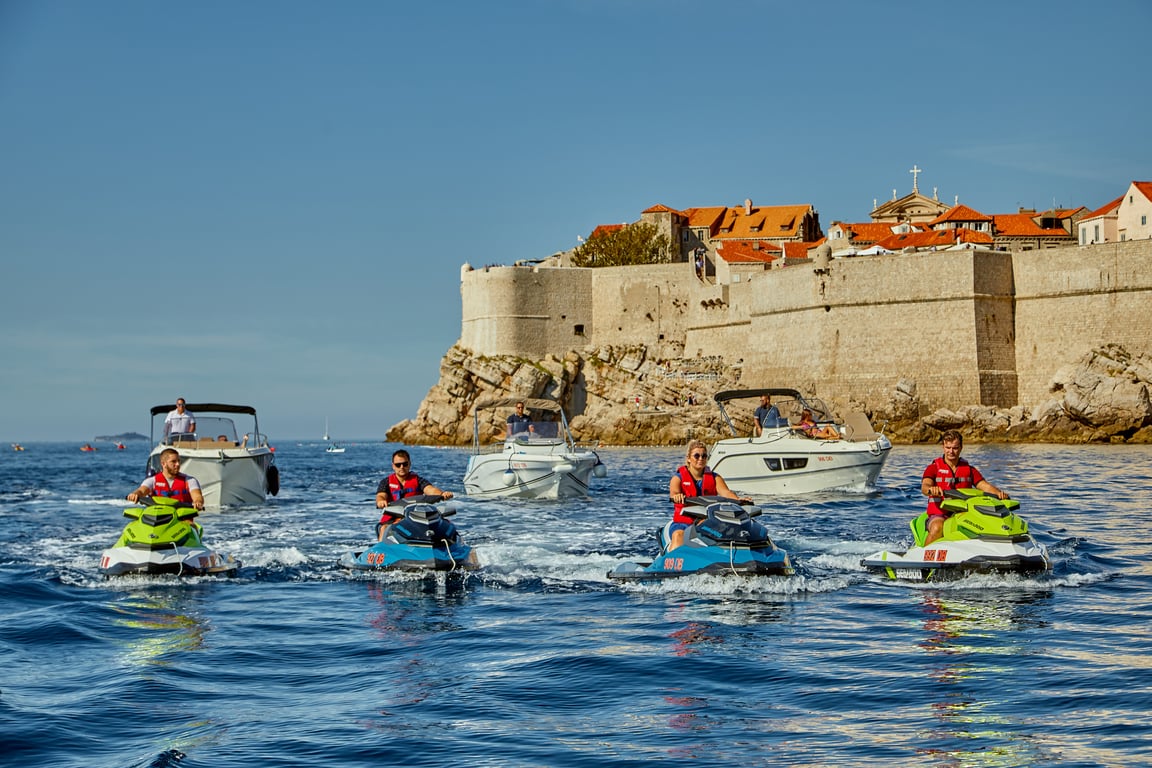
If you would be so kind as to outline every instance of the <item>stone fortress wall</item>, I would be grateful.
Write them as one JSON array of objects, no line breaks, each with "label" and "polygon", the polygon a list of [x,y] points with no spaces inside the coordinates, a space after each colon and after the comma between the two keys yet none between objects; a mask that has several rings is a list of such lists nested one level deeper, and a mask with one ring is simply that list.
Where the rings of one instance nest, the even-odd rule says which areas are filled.
[{"label": "stone fortress wall", "polygon": [[534,360],[612,345],[645,345],[651,355],[670,360],[720,355],[730,362],[742,361],[742,384],[749,386],[792,386],[824,398],[873,406],[887,401],[900,380],[915,380],[921,403],[928,408],[955,408],[975,404],[1003,407],[1036,404],[1046,399],[1052,374],[1095,346],[1118,343],[1135,353],[1152,351],[1152,240],[1139,241],[1018,252],[963,251],[886,255],[817,262],[741,276],[739,281],[720,286],[700,281],[688,263],[591,269],[537,266],[493,267],[461,271],[463,320],[460,346],[479,355],[512,355]]}]

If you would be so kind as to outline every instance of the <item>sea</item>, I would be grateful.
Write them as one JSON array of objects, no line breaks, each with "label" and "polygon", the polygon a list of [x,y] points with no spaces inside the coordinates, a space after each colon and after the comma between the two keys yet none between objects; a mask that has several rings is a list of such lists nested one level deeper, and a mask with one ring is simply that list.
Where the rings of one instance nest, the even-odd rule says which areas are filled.
[{"label": "sea", "polygon": [[[608,477],[594,478],[589,498],[559,501],[459,499],[455,521],[483,568],[462,578],[367,574],[340,569],[339,556],[370,543],[377,515],[372,497],[396,444],[349,442],[345,454],[326,454],[322,441],[275,441],[282,491],[265,505],[202,514],[206,542],[244,563],[234,578],[102,578],[97,563],[123,527],[124,497],[143,477],[147,448],[142,441],[85,454],[78,443],[29,443],[0,457],[0,765],[92,768],[306,766],[708,766],[1152,766],[1152,561],[1146,535],[1152,492],[1152,447],[1141,446],[969,445],[963,455],[1012,496],[1053,559],[1053,571],[1035,577],[975,576],[943,583],[893,583],[860,567],[861,557],[910,543],[908,520],[923,508],[918,479],[937,448],[896,445],[876,487],[792,498],[761,498],[765,525],[798,566],[793,577],[691,577],[654,584],[619,584],[605,577],[619,562],[653,558],[656,529],[668,518],[667,482],[684,455],[681,448],[602,448]],[[461,493],[467,450],[415,446],[414,469],[438,485]]]}]

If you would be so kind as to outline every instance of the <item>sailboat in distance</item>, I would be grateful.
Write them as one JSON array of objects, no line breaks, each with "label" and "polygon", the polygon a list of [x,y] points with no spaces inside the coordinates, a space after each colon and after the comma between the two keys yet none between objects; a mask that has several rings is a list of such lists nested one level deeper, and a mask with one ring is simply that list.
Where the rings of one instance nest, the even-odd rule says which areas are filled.
[{"label": "sailboat in distance", "polygon": [[[338,443],[332,443],[325,448],[326,453],[345,453],[345,448]],[[328,424],[328,420],[326,416],[325,432],[324,430],[323,440],[327,442],[330,440]]]}]

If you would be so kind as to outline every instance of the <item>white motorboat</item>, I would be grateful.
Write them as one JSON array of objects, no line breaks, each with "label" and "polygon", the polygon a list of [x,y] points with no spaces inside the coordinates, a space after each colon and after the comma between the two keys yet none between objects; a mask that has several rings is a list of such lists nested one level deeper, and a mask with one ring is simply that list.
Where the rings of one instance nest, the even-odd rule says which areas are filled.
[{"label": "white motorboat", "polygon": [[332,454],[340,454],[345,453],[345,448],[338,443],[334,443],[326,447],[325,452]]},{"label": "white motorboat", "polygon": [[[595,450],[599,443],[578,443],[572,438],[563,409],[554,401],[540,398],[488,397],[478,401],[474,409],[474,430],[472,452],[464,478],[465,492],[472,497],[512,497],[550,499],[587,496],[591,476],[604,477],[607,473]],[[502,441],[494,444],[482,444],[485,435],[505,430],[504,416],[517,404],[522,402],[531,421],[522,425],[523,431],[505,435]]]},{"label": "white motorboat", "polygon": [[[834,419],[829,408],[819,398],[806,398],[794,389],[773,388],[769,389],[729,390],[717,393],[714,397],[734,437],[716,441],[709,456],[711,468],[723,477],[730,488],[740,492],[771,495],[793,495],[833,489],[867,489],[874,485],[891,449],[890,439],[874,430],[866,415],[858,412],[850,413],[841,421]],[[760,436],[741,436],[725,403],[757,397],[769,395],[782,416],[778,426],[765,426]],[[840,437],[836,439],[813,438],[794,428],[805,408],[810,411],[818,427],[832,427]],[[737,420],[746,423],[752,419],[750,414]]]},{"label": "white motorboat", "polygon": [[[148,475],[160,471],[160,453],[167,448],[178,449],[181,459],[181,471],[196,478],[202,487],[206,508],[264,504],[268,494],[275,495],[279,492],[279,470],[275,463],[274,449],[269,445],[266,435],[260,432],[255,409],[249,406],[208,403],[187,403],[187,410],[194,416],[195,432],[170,434],[165,431],[164,418],[175,405],[157,405],[151,409],[153,445],[147,464]],[[236,415],[251,416],[251,429],[239,437],[234,419]]]}]

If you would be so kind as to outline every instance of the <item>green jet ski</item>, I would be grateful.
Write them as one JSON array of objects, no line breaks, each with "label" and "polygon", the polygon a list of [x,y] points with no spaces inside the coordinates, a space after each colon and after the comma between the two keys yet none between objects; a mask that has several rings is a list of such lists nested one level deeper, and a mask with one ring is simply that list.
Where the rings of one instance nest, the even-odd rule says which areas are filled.
[{"label": "green jet ski", "polygon": [[169,574],[178,576],[235,575],[241,564],[230,556],[222,555],[204,545],[201,537],[203,529],[193,521],[200,511],[167,497],[146,497],[140,501],[147,506],[124,509],[124,516],[130,519],[116,544],[103,552],[99,569],[105,576]]},{"label": "green jet ski", "polygon": [[927,513],[922,513],[910,522],[915,545],[904,552],[881,551],[863,559],[860,564],[873,571],[887,575],[890,579],[933,580],[952,578],[973,572],[998,572],[1035,573],[1050,570],[1051,562],[1045,547],[1037,543],[1030,534],[1027,522],[1016,514],[1020,502],[1010,499],[1000,500],[977,489],[967,488],[947,490],[940,506],[948,513],[941,537],[926,547]]}]

